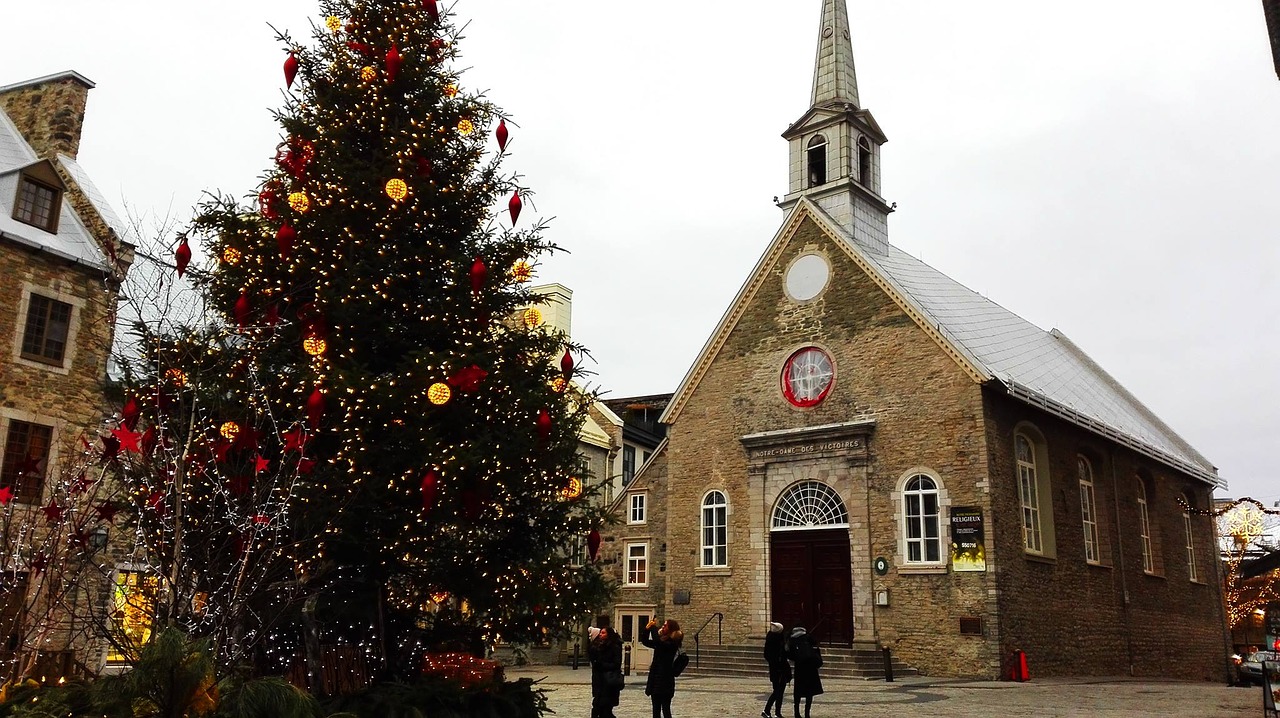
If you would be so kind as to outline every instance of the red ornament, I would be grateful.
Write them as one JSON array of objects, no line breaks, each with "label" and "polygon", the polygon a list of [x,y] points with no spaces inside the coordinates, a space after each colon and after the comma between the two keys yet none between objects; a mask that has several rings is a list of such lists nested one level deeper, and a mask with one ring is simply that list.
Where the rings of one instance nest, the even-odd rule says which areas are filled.
[{"label": "red ornament", "polygon": [[290,52],[289,56],[284,63],[284,71],[287,87],[290,88],[293,83],[299,67],[299,62],[294,52]]},{"label": "red ornament", "polygon": [[150,456],[154,451],[158,442],[158,438],[156,430],[154,426],[150,426],[145,431],[142,436],[140,444],[144,454]]},{"label": "red ornament", "polygon": [[601,543],[601,535],[597,529],[592,529],[587,538],[587,544],[590,559],[593,563],[598,560],[599,550]]},{"label": "red ornament", "polygon": [[537,421],[537,426],[539,438],[545,440],[549,436],[552,426],[552,419],[550,414],[545,408],[539,410]]},{"label": "red ornament", "polygon": [[509,211],[513,228],[516,223],[520,214],[522,207],[522,202],[520,198],[518,190],[512,194],[513,195],[509,203]]},{"label": "red ornament", "polygon": [[295,427],[281,435],[284,440],[283,450],[285,453],[295,451],[302,452],[308,440],[305,430],[300,427]]},{"label": "red ornament", "polygon": [[394,82],[402,62],[402,57],[399,53],[394,42],[386,55],[386,71],[388,82]]},{"label": "red ornament", "polygon": [[479,518],[482,508],[482,499],[481,492],[473,488],[467,488],[462,492],[463,510],[463,517],[469,521],[474,521]]},{"label": "red ornament", "polygon": [[473,294],[478,296],[487,278],[487,268],[482,259],[477,257],[474,261],[470,271],[470,276],[471,286]]},{"label": "red ornament", "polygon": [[64,512],[64,508],[52,501],[49,505],[43,507],[42,510],[47,520],[50,524],[58,522],[63,518]]},{"label": "red ornament", "polygon": [[265,218],[269,220],[274,220],[278,218],[278,213],[276,206],[278,199],[273,189],[268,188],[261,191],[258,197],[260,214]]},{"label": "red ornament", "polygon": [[280,318],[278,305],[273,303],[274,304],[269,305],[266,311],[265,321],[267,325],[273,327],[279,323]]},{"label": "red ornament", "polygon": [[428,177],[431,175],[432,167],[430,160],[428,158],[419,156],[415,158],[417,169],[417,174],[422,177]]},{"label": "red ornament", "polygon": [[160,492],[153,492],[148,498],[147,502],[150,509],[155,512],[158,516],[163,517],[168,513],[164,501],[165,495]]},{"label": "red ornament", "polygon": [[6,486],[4,487],[0,487],[0,506],[6,506],[11,502],[14,497],[14,494],[11,487]]},{"label": "red ornament", "polygon": [[372,56],[373,52],[372,47],[367,44],[353,41],[348,41],[347,44],[348,48],[365,56]]},{"label": "red ornament", "polygon": [[495,135],[501,151],[504,151],[509,135],[508,130],[505,124],[505,119],[500,118],[500,122],[496,130]]},{"label": "red ornament", "polygon": [[182,235],[180,243],[175,252],[175,262],[178,276],[181,278],[184,274],[191,260],[192,254],[186,237]]},{"label": "red ornament", "polygon": [[243,329],[246,321],[250,313],[251,309],[249,298],[246,291],[242,290],[242,292],[234,307],[234,314],[239,328]]},{"label": "red ornament", "polygon": [[307,416],[309,425],[314,429],[318,428],[321,420],[325,413],[325,404],[324,397],[319,387],[316,387],[307,402],[306,407]]},{"label": "red ornament", "polygon": [[436,0],[424,0],[423,4],[432,22],[439,22],[439,12]]},{"label": "red ornament", "polygon": [[135,399],[131,396],[122,407],[122,419],[124,426],[131,430],[135,428],[139,417],[140,409]]},{"label": "red ornament", "polygon": [[109,523],[113,521],[115,516],[119,512],[119,508],[113,503],[104,501],[96,506],[94,509],[100,519]]},{"label": "red ornament", "polygon": [[438,490],[438,485],[439,477],[436,471],[430,469],[422,479],[421,488],[423,507],[423,511],[429,513],[434,506]]},{"label": "red ornament", "polygon": [[119,447],[128,452],[141,453],[141,448],[139,443],[142,435],[132,431],[125,427],[114,429],[111,433],[119,441]]},{"label": "red ornament", "polygon": [[567,381],[572,373],[574,366],[574,362],[569,349],[566,348],[564,355],[562,357],[560,364],[562,372],[566,380]]},{"label": "red ornament", "polygon": [[449,377],[447,383],[460,391],[467,392],[478,390],[480,384],[488,375],[487,371],[474,364],[468,367],[457,370],[453,375]]},{"label": "red ornament", "polygon": [[276,234],[276,238],[282,260],[287,260],[297,239],[297,233],[290,225],[286,223],[279,228]]}]

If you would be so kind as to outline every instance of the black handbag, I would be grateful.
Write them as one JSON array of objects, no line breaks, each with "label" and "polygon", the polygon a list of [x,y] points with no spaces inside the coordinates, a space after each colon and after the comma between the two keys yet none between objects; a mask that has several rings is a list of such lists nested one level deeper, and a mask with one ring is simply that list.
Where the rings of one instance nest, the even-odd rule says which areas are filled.
[{"label": "black handbag", "polygon": [[625,680],[620,670],[612,670],[604,673],[604,682],[605,686],[611,689],[620,690],[624,688],[625,684]]}]

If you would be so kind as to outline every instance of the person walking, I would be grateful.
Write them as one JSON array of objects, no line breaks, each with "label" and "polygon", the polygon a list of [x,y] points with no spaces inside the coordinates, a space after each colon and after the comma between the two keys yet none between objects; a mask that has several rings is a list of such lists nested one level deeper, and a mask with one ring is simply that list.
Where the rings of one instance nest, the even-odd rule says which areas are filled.
[{"label": "person walking", "polygon": [[786,638],[783,625],[776,622],[771,622],[764,643],[764,657],[769,667],[769,676],[773,690],[761,714],[762,718],[770,718],[770,707],[775,709],[776,718],[782,718],[782,707],[786,688],[792,678],[792,669],[786,657]]},{"label": "person walking", "polygon": [[623,645],[621,638],[611,628],[611,623],[608,615],[599,615],[596,620],[596,627],[589,629],[589,641],[587,651],[592,673],[592,709],[591,718],[614,718],[613,708],[619,704],[624,680],[621,671],[622,667]]},{"label": "person walking", "polygon": [[653,651],[645,692],[650,696],[653,708],[653,718],[672,718],[671,705],[675,690],[675,660],[680,651],[683,636],[678,622],[673,619],[668,619],[659,627],[654,619],[649,622],[640,638],[641,643]]},{"label": "person walking", "polygon": [[794,663],[794,718],[801,718],[800,705],[802,697],[806,703],[803,718],[809,718],[813,697],[824,693],[819,674],[819,669],[822,665],[821,653],[816,643],[803,627],[798,626],[792,629],[789,643],[786,652],[787,657]]}]

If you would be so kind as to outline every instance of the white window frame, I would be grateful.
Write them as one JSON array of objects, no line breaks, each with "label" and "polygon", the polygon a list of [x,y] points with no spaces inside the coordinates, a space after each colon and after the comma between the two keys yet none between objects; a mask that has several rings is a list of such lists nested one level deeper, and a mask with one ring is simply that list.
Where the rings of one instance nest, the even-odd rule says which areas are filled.
[{"label": "white window frame", "polygon": [[649,574],[648,565],[648,542],[643,542],[626,543],[626,572],[624,586],[631,587],[645,587],[649,585],[648,578]]},{"label": "white window frame", "polygon": [[[699,566],[706,568],[721,568],[729,566],[728,553],[728,518],[729,504],[727,496],[723,491],[716,489],[707,492],[700,503],[700,538],[701,550],[699,554]],[[708,531],[712,532],[709,540]],[[723,542],[716,540],[722,538]]]},{"label": "white window frame", "polygon": [[[900,506],[902,518],[903,564],[916,566],[944,564],[948,557],[943,551],[942,502],[942,494],[941,483],[936,477],[924,472],[913,472],[902,485]],[[930,482],[931,488],[912,488],[912,483],[918,480]],[[935,545],[937,559],[928,559],[928,548],[931,543]],[[926,513],[926,504],[929,497],[933,499],[933,513]],[[934,537],[927,536],[928,521],[933,521]],[[911,548],[918,547],[919,557],[913,560]],[[918,538],[912,538],[912,526],[918,526]],[[911,504],[914,500],[919,511],[913,515]]]},{"label": "white window frame", "polygon": [[647,495],[644,493],[630,493],[628,503],[628,525],[642,525],[647,523]]},{"label": "white window frame", "polygon": [[1137,496],[1137,502],[1139,513],[1139,528],[1141,541],[1143,561],[1143,569],[1145,573],[1155,574],[1154,554],[1149,511],[1149,504],[1147,496],[1145,483],[1141,477],[1136,477],[1138,491]]},{"label": "white window frame", "polygon": [[1198,568],[1196,559],[1193,532],[1192,510],[1190,501],[1188,497],[1184,495],[1182,500],[1186,503],[1187,507],[1182,514],[1185,531],[1186,555],[1188,568],[1189,580],[1193,582],[1199,582]]},{"label": "white window frame", "polygon": [[[1040,555],[1044,555],[1044,543],[1038,482],[1039,474],[1036,458],[1036,443],[1021,431],[1015,434],[1015,455],[1020,499],[1025,552]],[[1019,441],[1026,445],[1029,461],[1023,458]]]},{"label": "white window frame", "polygon": [[1098,521],[1096,495],[1091,462],[1084,455],[1077,455],[1077,469],[1081,504],[1085,557],[1087,564],[1101,565],[1101,548]]}]

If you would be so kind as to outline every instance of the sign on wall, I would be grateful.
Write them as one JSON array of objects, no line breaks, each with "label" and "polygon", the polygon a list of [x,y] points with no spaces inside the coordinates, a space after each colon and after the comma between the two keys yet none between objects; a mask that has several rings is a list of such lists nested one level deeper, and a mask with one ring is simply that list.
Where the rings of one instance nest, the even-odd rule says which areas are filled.
[{"label": "sign on wall", "polygon": [[1265,609],[1266,640],[1275,651],[1280,649],[1275,647],[1280,644],[1280,602],[1272,602],[1267,605]]},{"label": "sign on wall", "polygon": [[978,507],[952,507],[950,511],[951,546],[951,558],[952,570],[956,572],[982,572],[986,570],[983,518],[982,509]]}]

